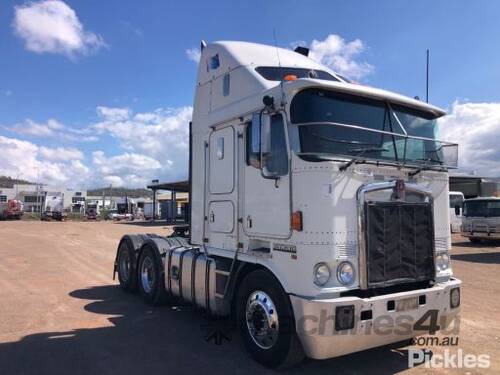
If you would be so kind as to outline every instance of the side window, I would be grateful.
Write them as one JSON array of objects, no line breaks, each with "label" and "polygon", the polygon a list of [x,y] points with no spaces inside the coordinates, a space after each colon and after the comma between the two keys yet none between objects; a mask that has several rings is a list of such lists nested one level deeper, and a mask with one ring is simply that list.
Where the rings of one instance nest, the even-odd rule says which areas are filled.
[{"label": "side window", "polygon": [[246,164],[260,169],[261,165],[260,160],[260,117],[258,113],[255,113],[253,117],[251,122],[247,123],[246,130]]},{"label": "side window", "polygon": [[230,74],[228,73],[229,74],[225,74],[223,78],[223,96],[228,96],[230,93]]},{"label": "side window", "polygon": [[282,176],[288,174],[288,158],[284,125],[284,120],[282,114],[275,114],[271,116],[271,151],[263,155],[264,174],[269,176],[276,177]]}]

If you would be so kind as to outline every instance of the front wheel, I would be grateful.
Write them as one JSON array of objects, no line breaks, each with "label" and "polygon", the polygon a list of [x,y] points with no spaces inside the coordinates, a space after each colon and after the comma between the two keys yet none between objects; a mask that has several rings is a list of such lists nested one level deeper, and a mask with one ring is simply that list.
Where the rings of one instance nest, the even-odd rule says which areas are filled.
[{"label": "front wheel", "polygon": [[240,285],[237,297],[237,321],[240,333],[247,349],[256,361],[267,367],[274,368],[284,368],[289,367],[300,362],[304,356],[302,348],[296,333],[294,316],[289,298],[277,280],[266,270],[256,270],[247,275]]}]

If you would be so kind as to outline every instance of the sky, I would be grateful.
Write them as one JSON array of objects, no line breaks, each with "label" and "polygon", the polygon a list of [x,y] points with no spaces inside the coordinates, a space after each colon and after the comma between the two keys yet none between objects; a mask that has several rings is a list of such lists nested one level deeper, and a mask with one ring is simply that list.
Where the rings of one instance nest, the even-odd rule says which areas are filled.
[{"label": "sky", "polygon": [[108,186],[144,187],[152,178],[169,181],[187,178],[188,124],[191,117],[200,41],[237,40],[269,44],[287,48],[300,44],[311,48],[310,56],[344,75],[364,84],[379,87],[414,97],[425,98],[425,50],[430,48],[430,102],[445,109],[450,114],[440,122],[440,139],[460,143],[459,160],[461,171],[473,171],[482,176],[500,176],[500,29],[498,25],[499,1],[297,1],[237,1],[199,2],[100,0],[72,1],[15,1],[3,0],[0,5],[0,175],[77,188]]}]

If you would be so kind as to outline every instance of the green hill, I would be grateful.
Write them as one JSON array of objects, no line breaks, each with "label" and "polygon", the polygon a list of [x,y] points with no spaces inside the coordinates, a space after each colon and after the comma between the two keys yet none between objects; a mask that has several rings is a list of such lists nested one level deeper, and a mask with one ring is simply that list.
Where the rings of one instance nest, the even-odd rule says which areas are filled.
[{"label": "green hill", "polygon": [[87,190],[87,195],[94,196],[100,196],[104,195],[108,196],[121,197],[127,196],[132,198],[143,197],[152,197],[152,191],[147,189],[139,188],[132,189],[130,188],[99,188]]},{"label": "green hill", "polygon": [[0,176],[0,187],[3,188],[13,188],[14,186],[14,184],[27,184],[34,185],[35,183],[20,179],[16,179],[6,176]]}]

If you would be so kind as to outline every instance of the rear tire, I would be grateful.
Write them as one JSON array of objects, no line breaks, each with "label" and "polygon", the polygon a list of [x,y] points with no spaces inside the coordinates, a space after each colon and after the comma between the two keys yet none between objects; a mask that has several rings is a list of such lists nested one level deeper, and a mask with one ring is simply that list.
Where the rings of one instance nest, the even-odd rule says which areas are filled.
[{"label": "rear tire", "polygon": [[159,254],[150,245],[145,245],[139,258],[137,273],[137,280],[140,292],[145,302],[151,305],[159,305],[165,303],[167,299],[167,295],[165,287],[165,283],[163,267],[163,263]]},{"label": "rear tire", "polygon": [[137,273],[135,269],[136,261],[136,257],[135,250],[131,247],[129,241],[123,240],[119,247],[117,259],[117,264],[118,278],[122,289],[128,292],[133,292],[137,291]]},{"label": "rear tire", "polygon": [[269,368],[287,368],[301,362],[304,357],[303,349],[296,333],[295,320],[289,297],[276,279],[270,272],[263,270],[256,270],[247,275],[238,288],[237,301],[237,324],[242,338],[248,351],[257,362]]}]

